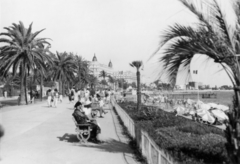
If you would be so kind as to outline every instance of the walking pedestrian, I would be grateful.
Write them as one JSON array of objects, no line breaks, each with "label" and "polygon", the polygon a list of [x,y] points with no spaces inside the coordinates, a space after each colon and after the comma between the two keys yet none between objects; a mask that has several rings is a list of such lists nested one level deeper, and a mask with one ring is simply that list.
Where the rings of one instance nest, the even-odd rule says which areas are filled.
[{"label": "walking pedestrian", "polygon": [[70,102],[74,101],[75,96],[75,92],[73,88],[71,90],[71,101]]},{"label": "walking pedestrian", "polygon": [[60,93],[59,94],[59,102],[61,102],[62,104],[63,99],[63,95]]},{"label": "walking pedestrian", "polygon": [[4,97],[7,98],[7,91],[5,89],[4,93]]},{"label": "walking pedestrian", "polygon": [[51,107],[52,96],[52,92],[50,88],[47,92],[47,99],[48,107]]},{"label": "walking pedestrian", "polygon": [[57,89],[54,89],[53,98],[53,106],[56,107],[57,107],[59,97],[59,93]]}]

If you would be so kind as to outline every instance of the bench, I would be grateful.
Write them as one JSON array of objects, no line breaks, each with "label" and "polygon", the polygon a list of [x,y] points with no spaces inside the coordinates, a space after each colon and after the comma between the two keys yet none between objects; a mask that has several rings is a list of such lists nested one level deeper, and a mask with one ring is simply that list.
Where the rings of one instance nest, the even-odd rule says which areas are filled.
[{"label": "bench", "polygon": [[73,117],[72,117],[74,122],[76,126],[75,132],[76,130],[77,134],[77,138],[78,138],[80,142],[82,142],[86,143],[90,137],[91,135],[91,130],[92,132],[91,125],[89,124],[78,124],[75,118]]}]

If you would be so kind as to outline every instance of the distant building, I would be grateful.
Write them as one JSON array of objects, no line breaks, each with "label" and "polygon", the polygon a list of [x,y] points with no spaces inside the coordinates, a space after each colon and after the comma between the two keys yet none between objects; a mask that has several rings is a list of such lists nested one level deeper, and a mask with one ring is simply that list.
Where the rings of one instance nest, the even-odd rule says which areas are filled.
[{"label": "distant building", "polygon": [[116,79],[123,79],[127,82],[130,83],[134,82],[137,83],[136,73],[134,73],[130,71],[114,71],[112,61],[111,63],[111,59],[108,64],[105,64],[98,62],[96,55],[94,54],[92,61],[90,61],[89,67],[92,72],[93,75],[98,78],[101,79],[99,76],[101,71],[103,70],[109,75],[110,75]]},{"label": "distant building", "polygon": [[136,73],[134,73],[130,71],[124,71],[126,72],[122,71],[118,71],[113,73],[113,77],[117,79],[123,79],[127,82],[130,83],[134,82],[137,83],[137,80]]},{"label": "distant building", "polygon": [[188,85],[189,87],[189,89],[199,89],[199,87],[198,82],[195,82],[193,81],[188,83],[190,84]]},{"label": "distant building", "polygon": [[92,60],[89,65],[90,65],[89,67],[92,72],[92,73],[94,76],[99,78],[100,72],[104,70],[107,74],[112,76],[114,71],[113,69],[113,65],[110,59],[110,63],[109,61],[108,65],[104,64],[98,62],[96,55],[94,53],[94,56]]}]

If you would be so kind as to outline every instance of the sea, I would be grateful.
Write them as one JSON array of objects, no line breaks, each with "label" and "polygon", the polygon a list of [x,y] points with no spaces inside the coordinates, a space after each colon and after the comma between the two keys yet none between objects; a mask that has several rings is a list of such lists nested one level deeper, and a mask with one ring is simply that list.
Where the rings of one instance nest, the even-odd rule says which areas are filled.
[{"label": "sea", "polygon": [[[232,106],[233,100],[234,91],[232,90],[218,90],[214,91],[213,90],[209,91],[186,91],[188,92],[184,91],[168,92],[161,92],[158,94],[168,96],[169,98],[180,99],[189,99],[187,98],[194,100],[199,100],[204,102],[205,103],[213,103],[220,104],[228,106]],[[207,94],[211,93],[216,94],[216,97],[206,98],[202,98],[202,94]]]}]

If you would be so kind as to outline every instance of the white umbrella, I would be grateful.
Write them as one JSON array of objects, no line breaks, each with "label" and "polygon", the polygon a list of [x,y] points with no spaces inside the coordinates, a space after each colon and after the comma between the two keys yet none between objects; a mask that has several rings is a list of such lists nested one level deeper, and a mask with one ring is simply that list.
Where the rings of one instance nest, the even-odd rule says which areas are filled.
[{"label": "white umbrella", "polygon": [[221,111],[225,111],[224,112],[229,110],[229,107],[228,107],[224,105],[219,105],[218,104],[217,109],[223,110]]},{"label": "white umbrella", "polygon": [[202,120],[208,122],[212,124],[215,122],[215,118],[209,113],[211,112],[206,111],[206,113],[202,116]]},{"label": "white umbrella", "polygon": [[209,105],[213,108],[217,108],[218,106],[218,104],[212,103],[208,103],[208,105]]},{"label": "white umbrella", "polygon": [[174,109],[177,113],[176,115],[181,115],[186,114],[188,110],[187,111],[184,107],[178,106]]},{"label": "white umbrella", "polygon": [[212,107],[208,104],[202,104],[198,107],[200,107],[200,109],[208,110]]},{"label": "white umbrella", "polygon": [[211,113],[220,121],[228,120],[228,117],[222,110],[218,109],[214,109],[216,110],[211,110]]}]

